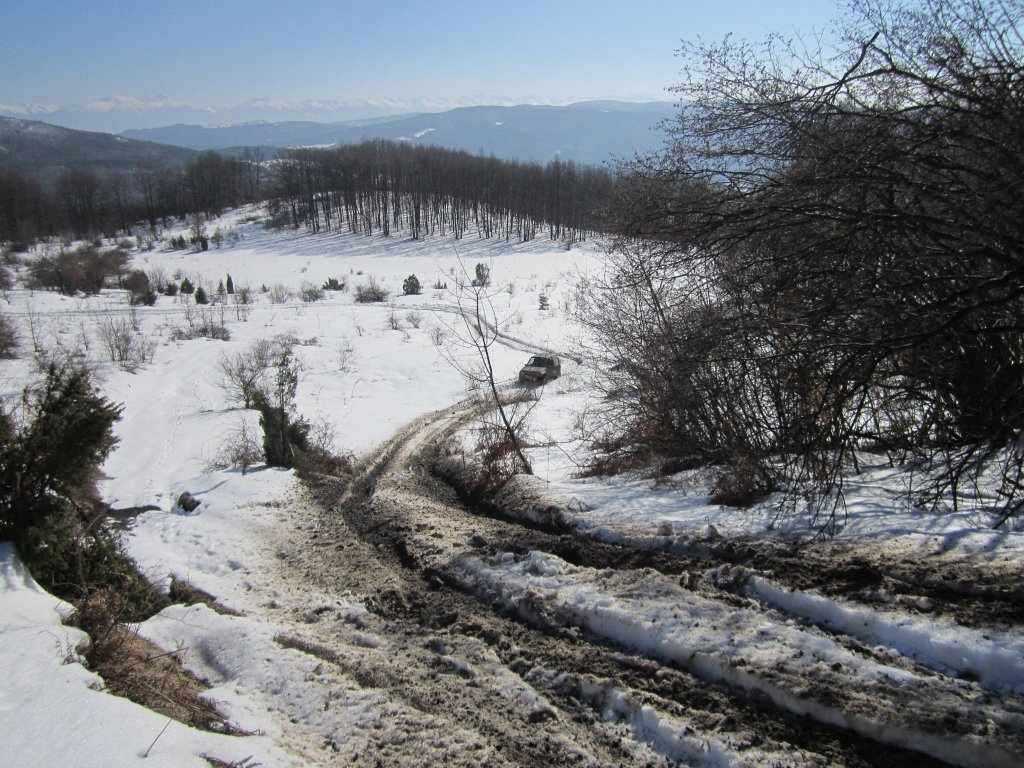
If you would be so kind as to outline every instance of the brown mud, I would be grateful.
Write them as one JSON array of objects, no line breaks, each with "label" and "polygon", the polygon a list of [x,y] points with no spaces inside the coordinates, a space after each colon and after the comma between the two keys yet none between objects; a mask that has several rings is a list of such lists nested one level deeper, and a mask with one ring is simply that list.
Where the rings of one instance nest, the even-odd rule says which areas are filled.
[{"label": "brown mud", "polygon": [[[392,733],[345,757],[354,764],[451,765],[666,765],[658,738],[615,702],[631,702],[635,712],[646,707],[680,724],[697,749],[687,763],[713,763],[710,756],[721,746],[734,760],[753,765],[925,766],[942,764],[932,757],[784,710],[765,697],[647,657],[547,616],[524,621],[505,606],[471,595],[449,566],[460,555],[483,557],[500,552],[548,551],[576,565],[631,573],[646,569],[709,590],[701,574],[719,565],[741,565],[769,575],[777,583],[861,602],[880,602],[951,616],[971,626],[1020,624],[1021,599],[1007,575],[940,558],[931,564],[827,542],[805,545],[717,540],[705,546],[698,557],[622,547],[583,538],[561,529],[505,518],[496,507],[469,505],[432,470],[448,434],[472,415],[472,409],[458,405],[406,428],[364,461],[350,478],[322,479],[309,487],[308,515],[282,538],[280,565],[284,581],[362,600],[371,612],[364,629],[386,639],[382,647],[357,648],[329,622],[308,623],[283,641],[318,657],[363,686],[386,693],[405,707]],[[715,588],[716,596],[742,610],[757,610],[753,600]],[[823,700],[851,698],[824,690],[814,694]],[[947,724],[927,727],[957,729],[955,712]]]}]

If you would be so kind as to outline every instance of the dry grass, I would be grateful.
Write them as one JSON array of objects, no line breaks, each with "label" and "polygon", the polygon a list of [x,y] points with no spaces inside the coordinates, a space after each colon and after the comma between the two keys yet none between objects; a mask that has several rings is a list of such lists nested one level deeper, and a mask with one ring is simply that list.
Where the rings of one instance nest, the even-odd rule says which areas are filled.
[{"label": "dry grass", "polygon": [[118,599],[114,593],[100,591],[81,602],[73,619],[74,623],[90,635],[91,641],[83,652],[88,666],[103,678],[108,691],[193,727],[220,733],[239,733],[217,710],[212,703],[201,697],[208,687],[183,667],[181,661],[184,650],[166,652],[142,637],[129,626],[118,621]]},{"label": "dry grass", "polygon": [[239,612],[218,602],[214,596],[196,587],[189,582],[172,578],[168,593],[168,597],[173,604],[190,605],[201,604],[205,605],[215,612],[223,615],[240,616]]}]

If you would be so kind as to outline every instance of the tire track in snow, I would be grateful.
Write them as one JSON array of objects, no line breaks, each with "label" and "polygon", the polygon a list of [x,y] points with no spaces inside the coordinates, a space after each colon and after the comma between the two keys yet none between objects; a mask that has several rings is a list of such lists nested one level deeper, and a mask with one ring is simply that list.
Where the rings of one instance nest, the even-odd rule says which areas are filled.
[{"label": "tire track in snow", "polygon": [[[1018,635],[991,630],[981,631],[946,622],[939,622],[897,613],[883,612],[850,602],[796,589],[786,588],[746,568],[725,568],[727,588],[754,599],[769,607],[861,641],[890,648],[935,670],[964,679],[974,680],[987,689],[1024,695],[1024,640]],[[705,574],[715,583],[722,568],[717,568]]]},{"label": "tire track in snow", "polygon": [[[711,682],[648,657],[589,628],[581,635],[563,611],[527,623],[492,612],[503,603],[472,577],[466,563],[486,558],[486,551],[558,550],[571,541],[575,547],[612,548],[605,544],[574,539],[499,518],[481,516],[464,509],[430,471],[438,442],[473,412],[465,403],[415,422],[366,459],[343,490],[320,489],[325,508],[308,551],[296,543],[287,560],[320,589],[350,590],[365,596],[368,606],[395,631],[427,634],[456,648],[483,641],[505,666],[550,702],[556,723],[591,722],[586,730],[573,729],[555,741],[568,754],[574,741],[591,754],[608,754],[607,723],[627,728],[631,740],[673,760],[706,765],[815,765],[839,764],[903,765],[909,758],[924,766],[931,762],[921,754],[911,759],[900,750],[848,736],[848,722],[836,729],[814,725],[748,693],[733,680]],[[417,698],[422,679],[403,679],[392,672],[381,676],[396,695]],[[448,689],[441,695],[453,711],[466,706],[466,699]],[[519,733],[515,727],[498,741],[539,738],[536,729]],[[621,572],[634,578],[650,576],[651,571],[632,569]],[[542,706],[533,713],[544,720],[546,709]],[[634,765],[620,754],[615,762]],[[477,715],[487,722],[497,714]]]},{"label": "tire track in snow", "polygon": [[884,665],[853,652],[820,633],[773,621],[762,612],[740,608],[695,594],[652,572],[597,571],[571,565],[553,555],[535,552],[520,560],[507,553],[487,561],[470,555],[457,564],[470,586],[481,595],[514,608],[523,618],[540,625],[575,625],[627,647],[687,669],[705,679],[718,680],[767,696],[778,706],[792,712],[964,766],[1018,766],[1024,762],[1024,699],[1010,695],[998,695],[940,675],[926,676],[899,664]]}]

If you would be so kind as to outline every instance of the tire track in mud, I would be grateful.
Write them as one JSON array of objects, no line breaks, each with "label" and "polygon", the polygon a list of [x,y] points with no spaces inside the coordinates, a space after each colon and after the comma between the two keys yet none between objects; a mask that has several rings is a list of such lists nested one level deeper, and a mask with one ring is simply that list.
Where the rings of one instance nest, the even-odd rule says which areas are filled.
[{"label": "tire track in mud", "polygon": [[[466,582],[450,565],[460,555],[481,559],[498,552],[549,551],[581,565],[631,572],[654,566],[656,572],[685,575],[709,564],[660,552],[641,552],[468,510],[431,470],[441,439],[476,413],[472,405],[462,404],[422,419],[405,429],[363,462],[349,482],[327,483],[313,490],[322,511],[315,527],[290,547],[286,568],[323,590],[351,593],[364,599],[388,642],[393,658],[386,664],[365,657],[356,664],[332,658],[347,674],[386,690],[418,710],[444,713],[479,736],[494,764],[529,765],[541,764],[648,765],[661,753],[699,764],[876,765],[934,764],[929,757],[863,738],[844,727],[816,723],[778,708],[764,695],[747,692],[619,647],[579,626],[547,616],[524,621],[466,591]],[[719,597],[751,611],[753,600],[720,592]],[[484,657],[497,662],[500,672],[482,672]],[[331,645],[330,633],[314,630],[319,642]]]}]

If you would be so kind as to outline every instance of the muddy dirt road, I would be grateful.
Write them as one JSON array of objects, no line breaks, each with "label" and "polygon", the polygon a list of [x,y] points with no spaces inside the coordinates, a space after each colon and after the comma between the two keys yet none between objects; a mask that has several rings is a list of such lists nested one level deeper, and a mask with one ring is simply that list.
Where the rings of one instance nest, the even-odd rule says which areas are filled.
[{"label": "muddy dirt road", "polygon": [[[799,549],[750,542],[706,541],[691,555],[627,549],[469,508],[432,471],[444,438],[473,414],[471,406],[461,404],[410,425],[360,465],[352,479],[313,487],[306,513],[276,539],[283,604],[293,615],[292,628],[277,641],[317,657],[330,670],[392,701],[387,726],[350,743],[328,739],[309,758],[319,764],[497,766],[593,765],[597,766],[692,765],[865,766],[1001,765],[1024,765],[1024,701],[1019,695],[931,669],[838,631],[819,628],[757,600],[746,587],[761,573],[785,590],[796,587],[867,603],[884,590],[976,627],[1019,623],[1023,600],[1011,573],[970,573],[949,563],[926,564],[888,558],[884,552],[820,545]],[[616,635],[582,608],[586,589],[600,600],[630,601],[639,590],[734,625],[739,636],[756,624],[769,652],[751,659],[694,643],[686,656],[671,655],[653,627]],[[310,589],[364,601],[370,612],[353,618],[324,605],[311,611],[301,596]],[[793,659],[815,644],[828,642],[846,656],[810,675]],[[880,657],[897,673],[868,683],[858,669]],[[540,578],[553,574],[574,587],[572,600]],[[518,589],[508,589],[500,579],[511,567],[522,568]],[[615,637],[651,637],[628,647]],[[538,574],[539,561],[552,571]]]}]

